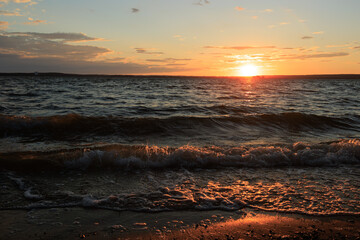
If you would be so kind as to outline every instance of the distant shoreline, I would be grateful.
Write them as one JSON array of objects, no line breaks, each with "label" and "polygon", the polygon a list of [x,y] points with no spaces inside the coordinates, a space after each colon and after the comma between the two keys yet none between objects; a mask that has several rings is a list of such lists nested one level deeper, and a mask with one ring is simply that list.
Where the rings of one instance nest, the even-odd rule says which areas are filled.
[{"label": "distant shoreline", "polygon": [[154,78],[152,77],[161,78],[205,78],[203,77],[210,78],[231,78],[250,79],[248,78],[257,79],[360,79],[360,74],[328,74],[296,75],[263,75],[250,77],[236,76],[193,76],[171,75],[144,75],[128,74],[124,75],[118,74],[120,75],[112,74],[77,74],[69,73],[47,72],[42,72],[36,73],[33,72],[29,73],[0,73],[0,76],[50,76],[81,77],[145,77]]}]

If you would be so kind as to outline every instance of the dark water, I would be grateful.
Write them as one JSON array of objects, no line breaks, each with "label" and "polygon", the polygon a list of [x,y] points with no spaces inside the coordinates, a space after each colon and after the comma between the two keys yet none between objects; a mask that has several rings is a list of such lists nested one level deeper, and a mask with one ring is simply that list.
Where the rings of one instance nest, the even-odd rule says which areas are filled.
[{"label": "dark water", "polygon": [[2,185],[1,191],[1,209],[75,206],[96,207],[124,210],[159,211],[191,209],[220,209],[235,210],[245,207],[312,214],[358,214],[360,209],[360,96],[360,79],[253,79],[219,78],[153,77],[69,77],[34,77],[0,77],[0,161]]}]

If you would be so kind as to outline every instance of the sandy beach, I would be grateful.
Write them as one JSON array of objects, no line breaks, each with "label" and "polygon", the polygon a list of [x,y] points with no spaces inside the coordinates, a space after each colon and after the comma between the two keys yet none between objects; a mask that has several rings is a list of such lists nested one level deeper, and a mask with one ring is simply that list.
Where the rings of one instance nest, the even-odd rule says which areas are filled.
[{"label": "sandy beach", "polygon": [[3,220],[0,229],[2,239],[360,239],[360,218],[352,216],[326,216],[312,217],[303,215],[271,213],[249,210],[233,212],[217,211],[192,211],[151,213],[131,212],[119,212],[107,210],[76,208],[59,208],[55,209],[41,209],[28,211],[22,210],[9,210],[1,211],[0,215]]}]

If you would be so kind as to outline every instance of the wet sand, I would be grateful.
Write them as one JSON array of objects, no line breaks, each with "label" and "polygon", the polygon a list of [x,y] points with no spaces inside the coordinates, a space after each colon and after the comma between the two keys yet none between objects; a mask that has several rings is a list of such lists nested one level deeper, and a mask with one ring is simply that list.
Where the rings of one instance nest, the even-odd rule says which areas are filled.
[{"label": "wet sand", "polygon": [[28,211],[22,210],[6,210],[0,211],[1,222],[0,227],[0,239],[133,239],[360,239],[360,217],[345,216],[310,217],[306,215],[270,213],[248,210],[235,212],[215,211],[184,211],[153,213],[129,212],[119,212],[107,210],[75,208],[58,208],[56,209],[41,209]]}]

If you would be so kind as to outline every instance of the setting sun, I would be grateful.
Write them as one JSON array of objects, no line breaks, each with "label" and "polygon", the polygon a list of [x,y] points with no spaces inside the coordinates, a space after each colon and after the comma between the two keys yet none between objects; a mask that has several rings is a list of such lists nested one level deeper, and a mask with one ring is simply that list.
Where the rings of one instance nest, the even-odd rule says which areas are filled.
[{"label": "setting sun", "polygon": [[259,74],[258,67],[252,64],[246,64],[248,65],[241,66],[239,69],[239,75],[247,77],[255,76]]}]

